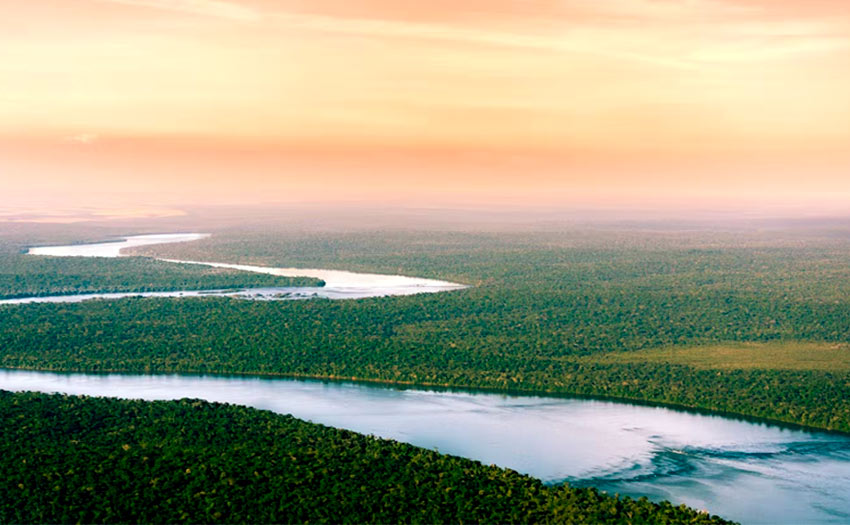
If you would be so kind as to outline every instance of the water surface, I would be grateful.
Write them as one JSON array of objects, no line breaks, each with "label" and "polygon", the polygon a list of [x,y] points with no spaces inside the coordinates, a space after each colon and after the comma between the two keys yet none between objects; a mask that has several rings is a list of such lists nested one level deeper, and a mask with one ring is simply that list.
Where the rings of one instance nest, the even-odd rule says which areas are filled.
[{"label": "water surface", "polygon": [[0,389],[20,391],[26,390],[154,400],[188,397],[239,404],[284,413],[315,422],[392,439],[521,471],[553,484],[564,481],[583,486],[595,486],[610,492],[682,503],[746,523],[850,523],[850,437],[662,408],[595,400],[403,389],[350,383],[218,376],[65,374],[0,370]]},{"label": "water surface", "polygon": [[133,236],[104,242],[55,246],[32,247],[26,252],[31,255],[39,255],[59,257],[98,257],[113,258],[122,256],[122,250],[128,248],[171,243],[196,241],[210,236],[210,234],[200,233],[172,233],[168,234],[157,234]]}]

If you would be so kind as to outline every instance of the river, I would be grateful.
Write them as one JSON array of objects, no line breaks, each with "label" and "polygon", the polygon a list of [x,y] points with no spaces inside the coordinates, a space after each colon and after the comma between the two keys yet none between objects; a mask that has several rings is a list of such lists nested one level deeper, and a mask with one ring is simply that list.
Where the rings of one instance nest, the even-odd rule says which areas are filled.
[{"label": "river", "polygon": [[[187,397],[239,404],[284,413],[315,422],[388,438],[517,470],[551,483],[567,482],[579,486],[594,486],[609,492],[685,504],[746,523],[850,523],[850,436],[798,429],[731,418],[613,401],[406,389],[341,382],[213,376],[100,374],[71,374],[0,370],[0,389],[19,391],[25,390],[155,400]],[[192,261],[175,261],[282,275],[318,277],[327,281],[324,288],[297,289],[306,297],[314,290],[325,290],[323,297],[348,298],[444,291],[464,287],[453,283],[414,278],[322,270],[260,267]],[[34,255],[118,257],[125,247],[202,239],[203,233],[129,237],[118,242],[31,249]],[[136,294],[90,294],[86,296],[31,298],[14,302],[69,301]],[[242,297],[263,298],[288,289],[242,290]],[[175,296],[212,292],[158,292]]]},{"label": "river", "polygon": [[682,503],[746,523],[850,523],[850,436],[810,431],[724,417],[612,401],[407,389],[344,382],[213,376],[101,374],[71,374],[0,370],[0,390],[35,391],[154,400],[188,398],[234,403],[291,415],[310,421],[400,441],[517,470],[551,483],[568,482],[578,486],[595,486],[608,492]]}]

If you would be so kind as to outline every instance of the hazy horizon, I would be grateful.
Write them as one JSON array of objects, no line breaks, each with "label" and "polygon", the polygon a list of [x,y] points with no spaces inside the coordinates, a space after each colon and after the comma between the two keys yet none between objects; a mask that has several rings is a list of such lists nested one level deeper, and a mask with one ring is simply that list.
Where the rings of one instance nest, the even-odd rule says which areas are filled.
[{"label": "hazy horizon", "polygon": [[107,211],[110,216],[132,215],[140,208],[169,209],[205,205],[285,205],[356,203],[365,206],[653,210],[677,214],[733,209],[752,214],[843,215],[850,211],[850,5],[837,0],[639,0],[446,3],[235,0],[82,0],[75,2],[35,1],[0,5],[0,207],[63,213],[85,206]]}]

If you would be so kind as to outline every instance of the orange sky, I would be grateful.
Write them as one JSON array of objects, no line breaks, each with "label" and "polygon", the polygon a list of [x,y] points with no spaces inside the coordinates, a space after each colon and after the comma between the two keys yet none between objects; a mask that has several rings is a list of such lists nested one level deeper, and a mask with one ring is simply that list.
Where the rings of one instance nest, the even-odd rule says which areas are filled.
[{"label": "orange sky", "polygon": [[347,199],[414,204],[542,202],[546,204],[726,201],[840,207],[850,202],[850,3],[843,0],[432,0],[30,0],[0,5],[0,205],[35,205],[40,200],[69,205],[111,198],[130,204],[232,203]]}]

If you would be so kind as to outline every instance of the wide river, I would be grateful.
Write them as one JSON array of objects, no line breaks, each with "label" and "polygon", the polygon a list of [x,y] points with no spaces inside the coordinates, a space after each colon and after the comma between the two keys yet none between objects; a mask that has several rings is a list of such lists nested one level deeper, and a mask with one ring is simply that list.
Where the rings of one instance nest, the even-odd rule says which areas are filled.
[{"label": "wide river", "polygon": [[[103,374],[64,374],[0,369],[0,390],[35,391],[155,400],[188,397],[239,404],[289,414],[307,420],[392,439],[521,471],[551,483],[566,481],[578,486],[595,486],[608,492],[682,503],[745,523],[850,523],[850,436],[805,430],[731,418],[613,401],[406,389],[341,382],[212,376]],[[308,270],[261,268],[282,275],[307,275],[325,279],[328,287],[350,297],[418,293],[457,289],[456,284],[402,277]],[[122,243],[36,248],[31,253],[45,255],[118,256],[125,243],[162,243],[163,236],[130,237]],[[180,242],[204,237],[197,234],[180,234]],[[252,267],[229,265],[220,266],[257,271]],[[178,242],[178,235],[171,235],[164,242]]]},{"label": "wide river", "polygon": [[582,486],[595,486],[610,492],[682,503],[746,523],[850,523],[850,437],[654,407],[596,400],[404,389],[353,383],[282,379],[173,375],[73,374],[0,370],[0,390],[35,391],[155,400],[187,397],[233,403],[290,414],[310,421],[393,439],[509,468],[555,483],[565,481]]}]

